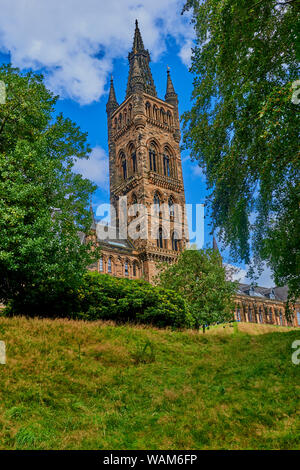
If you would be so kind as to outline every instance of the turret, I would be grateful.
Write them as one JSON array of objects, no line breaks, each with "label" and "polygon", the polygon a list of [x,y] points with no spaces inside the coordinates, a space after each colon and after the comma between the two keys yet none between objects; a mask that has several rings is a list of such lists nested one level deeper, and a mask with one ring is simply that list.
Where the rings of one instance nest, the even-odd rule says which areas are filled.
[{"label": "turret", "polygon": [[178,96],[175,91],[172,80],[171,78],[169,68],[167,71],[167,86],[165,98],[165,101],[170,104],[174,107],[174,121],[175,125],[174,138],[177,142],[180,142],[180,136],[181,138],[180,129],[179,117],[178,106]]},{"label": "turret", "polygon": [[110,86],[109,98],[106,106],[106,110],[109,117],[118,107],[119,107],[119,105],[116,99],[116,95],[115,93],[113,81],[113,77],[111,77]]},{"label": "turret", "polygon": [[166,91],[165,100],[166,102],[171,104],[174,106],[178,106],[178,96],[175,91],[170,74],[169,68],[167,71],[167,87]]}]

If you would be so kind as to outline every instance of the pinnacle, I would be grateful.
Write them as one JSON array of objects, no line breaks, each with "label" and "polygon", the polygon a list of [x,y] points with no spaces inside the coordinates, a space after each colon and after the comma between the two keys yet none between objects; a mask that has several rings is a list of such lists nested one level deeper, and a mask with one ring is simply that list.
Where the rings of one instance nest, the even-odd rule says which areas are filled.
[{"label": "pinnacle", "polygon": [[169,67],[167,69],[167,88],[165,97],[166,101],[167,99],[173,97],[177,97],[177,95],[174,88],[171,77]]},{"label": "pinnacle", "polygon": [[138,21],[136,18],[135,25],[135,32],[134,36],[133,47],[132,51],[136,53],[137,52],[144,50],[144,46],[141,34],[139,28]]}]

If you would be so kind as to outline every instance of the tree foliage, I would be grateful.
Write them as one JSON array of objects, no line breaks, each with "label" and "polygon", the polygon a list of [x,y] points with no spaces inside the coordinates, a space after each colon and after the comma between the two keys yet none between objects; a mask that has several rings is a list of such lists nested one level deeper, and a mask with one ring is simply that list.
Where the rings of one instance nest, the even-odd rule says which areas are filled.
[{"label": "tree foliage", "polygon": [[54,317],[66,317],[76,319],[82,319],[90,321],[101,320],[111,320],[121,323],[130,322],[134,323],[151,324],[159,327],[190,328],[194,323],[186,302],[179,294],[168,289],[152,285],[145,281],[124,279],[89,271],[84,274],[79,285],[60,288],[58,285],[51,295],[51,303],[48,299],[49,291],[48,286],[40,285],[38,290],[32,290],[19,307],[18,303],[19,299],[12,301],[6,309],[6,315],[10,315],[20,310],[27,316]]},{"label": "tree foliage", "polygon": [[299,176],[300,164],[298,140],[299,120],[299,106],[294,82],[299,78],[299,66],[296,56],[297,23],[300,19],[296,1],[256,0],[188,0],[184,10],[191,10],[196,34],[196,46],[193,53],[191,70],[194,74],[193,107],[184,117],[184,142],[191,150],[192,156],[205,171],[210,193],[209,206],[215,229],[219,227],[220,239],[230,247],[234,258],[258,264],[264,259],[274,271],[275,282],[279,285],[288,284],[292,296],[300,295],[300,197]]},{"label": "tree foliage", "polygon": [[91,194],[95,188],[91,182],[72,172],[74,158],[87,158],[90,150],[86,141],[86,136],[74,123],[60,115],[54,117],[54,106],[58,98],[52,95],[45,87],[41,76],[30,73],[22,75],[19,70],[3,65],[0,69],[0,78],[6,85],[6,103],[0,106],[0,301],[7,302],[14,298],[16,304],[25,301],[26,296],[45,291],[45,296],[51,297],[51,293],[58,289],[62,291],[65,286],[70,286],[79,281],[86,267],[93,259],[89,245],[81,245],[77,231],[88,232],[91,222],[90,214],[87,208]]},{"label": "tree foliage", "polygon": [[181,295],[187,302],[196,326],[201,327],[205,330],[206,326],[216,323],[229,321],[233,319],[233,298],[236,286],[235,283],[226,280],[226,272],[223,266],[220,254],[213,249],[201,250],[192,250],[186,250],[179,255],[178,262],[171,265],[162,265],[158,277],[159,284],[163,287],[171,289]]}]

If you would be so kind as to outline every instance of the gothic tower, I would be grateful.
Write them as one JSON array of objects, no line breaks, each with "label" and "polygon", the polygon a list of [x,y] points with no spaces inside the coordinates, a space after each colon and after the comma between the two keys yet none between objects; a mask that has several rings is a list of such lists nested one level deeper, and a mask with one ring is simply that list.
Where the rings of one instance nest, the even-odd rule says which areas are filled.
[{"label": "gothic tower", "polygon": [[[119,106],[116,96],[112,79],[107,107],[109,156],[110,186],[111,204],[116,208],[116,223],[120,228],[125,219],[128,231],[126,235],[137,251],[143,266],[143,275],[145,279],[151,281],[156,272],[156,263],[164,261],[173,262],[186,245],[188,236],[185,212],[185,199],[180,152],[180,128],[178,108],[178,98],[173,85],[169,71],[167,71],[167,87],[164,101],[158,98],[150,67],[150,52],[145,49],[137,21],[135,31],[132,51],[128,54],[129,66],[129,73],[125,100]],[[119,208],[125,195],[127,199],[128,214]]]}]

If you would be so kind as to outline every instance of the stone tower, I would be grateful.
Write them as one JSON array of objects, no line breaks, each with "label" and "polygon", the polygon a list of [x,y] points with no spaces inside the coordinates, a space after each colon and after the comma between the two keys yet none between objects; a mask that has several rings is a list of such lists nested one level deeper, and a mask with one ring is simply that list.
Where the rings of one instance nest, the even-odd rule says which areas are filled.
[{"label": "stone tower", "polygon": [[[143,268],[143,275],[146,280],[151,281],[156,272],[156,262],[173,262],[186,245],[188,236],[185,212],[185,199],[180,152],[180,128],[178,108],[178,98],[173,85],[169,71],[167,71],[167,87],[164,101],[158,98],[150,67],[150,52],[145,49],[137,21],[135,31],[132,51],[128,54],[129,66],[129,73],[125,100],[119,105],[117,101],[112,78],[107,106],[110,184],[110,200],[116,211],[116,224],[119,229],[121,238],[127,237],[138,252]],[[127,197],[128,213],[125,209],[124,196]],[[122,220],[129,232],[123,233]]]}]

